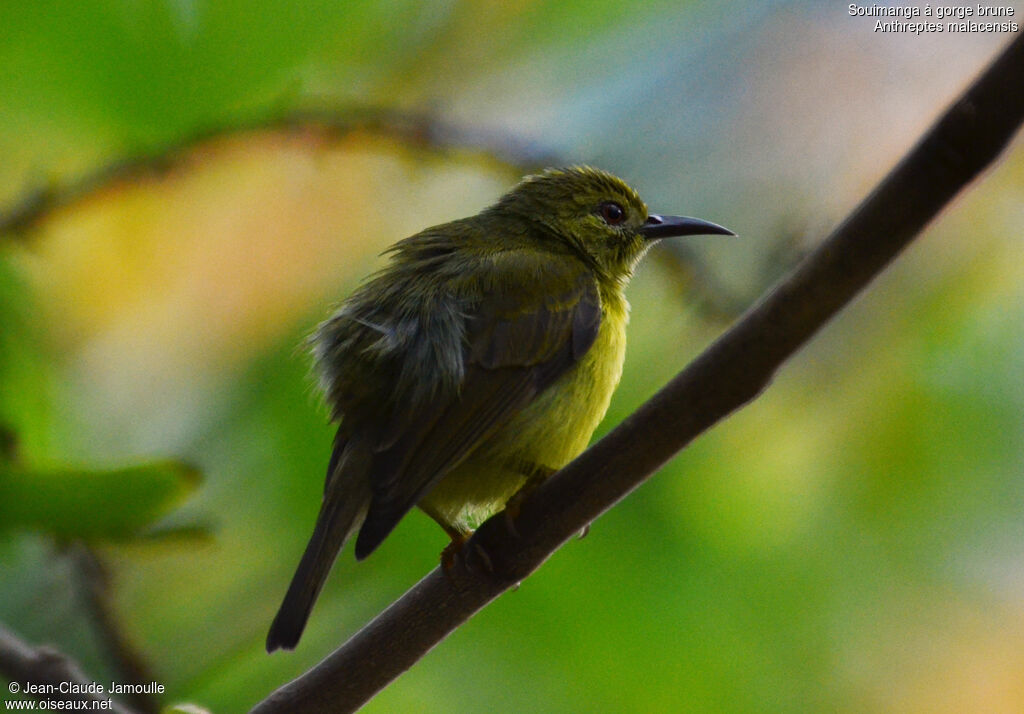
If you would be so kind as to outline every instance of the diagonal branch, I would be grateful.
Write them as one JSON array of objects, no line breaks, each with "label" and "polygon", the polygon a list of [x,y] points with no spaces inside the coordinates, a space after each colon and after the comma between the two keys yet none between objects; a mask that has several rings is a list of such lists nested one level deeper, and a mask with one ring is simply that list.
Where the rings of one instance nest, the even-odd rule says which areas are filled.
[{"label": "diagonal branch", "polygon": [[[48,701],[61,703],[64,708],[71,708],[76,704],[81,704],[81,708],[103,709],[120,714],[137,714],[132,710],[100,693],[88,693],[85,688],[96,683],[85,675],[77,664],[67,656],[47,647],[33,648],[0,624],[0,674],[10,680],[9,692],[15,696],[29,696]],[[28,684],[40,686],[40,693],[25,692]],[[70,685],[78,685],[84,690],[80,693],[72,693]],[[50,694],[43,692],[52,687]]]},{"label": "diagonal branch", "polygon": [[517,538],[508,531],[502,513],[483,524],[466,546],[466,556],[448,577],[437,568],[315,668],[276,691],[252,710],[254,714],[301,711],[310,713],[355,711],[486,604],[532,572],[564,542],[635,488],[695,437],[766,389],[777,369],[877,275],[952,198],[1000,154],[1024,118],[1024,35],[1018,35],[999,57],[850,216],[784,280],[663,389],[606,436],[525,499],[516,521]]},{"label": "diagonal branch", "polygon": [[[68,550],[73,571],[87,612],[101,644],[109,657],[121,681],[134,684],[146,684],[156,679],[143,653],[136,648],[130,640],[114,609],[109,572],[95,550],[84,543],[74,543]],[[131,693],[124,696],[143,714],[156,714],[160,709],[160,703],[156,695],[144,693]]]}]

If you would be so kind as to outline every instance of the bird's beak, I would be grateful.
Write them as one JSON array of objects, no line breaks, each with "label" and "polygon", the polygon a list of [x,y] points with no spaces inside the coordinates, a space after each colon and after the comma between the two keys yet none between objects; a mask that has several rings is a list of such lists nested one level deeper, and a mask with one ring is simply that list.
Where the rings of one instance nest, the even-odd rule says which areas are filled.
[{"label": "bird's beak", "polygon": [[694,235],[725,235],[736,236],[734,232],[714,223],[695,218],[676,216],[666,216],[651,214],[640,229],[640,233],[650,240],[654,240],[668,237]]}]

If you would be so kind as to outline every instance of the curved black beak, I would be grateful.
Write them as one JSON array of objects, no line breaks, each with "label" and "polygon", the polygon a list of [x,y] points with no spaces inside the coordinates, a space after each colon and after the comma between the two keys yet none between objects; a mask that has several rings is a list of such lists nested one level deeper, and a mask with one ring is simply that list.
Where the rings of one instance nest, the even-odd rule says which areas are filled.
[{"label": "curved black beak", "polygon": [[640,233],[650,240],[654,240],[668,237],[694,235],[725,235],[736,236],[734,232],[714,223],[695,218],[676,216],[666,216],[651,214],[640,229]]}]

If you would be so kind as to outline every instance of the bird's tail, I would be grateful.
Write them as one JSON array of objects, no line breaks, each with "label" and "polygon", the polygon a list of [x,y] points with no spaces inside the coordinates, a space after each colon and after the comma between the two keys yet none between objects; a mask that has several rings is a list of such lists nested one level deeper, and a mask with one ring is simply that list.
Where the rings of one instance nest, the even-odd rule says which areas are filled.
[{"label": "bird's tail", "polygon": [[323,501],[313,533],[282,603],[267,635],[266,648],[268,653],[280,648],[293,649],[297,644],[305,627],[312,608],[340,550],[353,532],[358,529],[365,517],[371,496],[368,474],[368,452],[355,443],[338,441],[331,459]]}]

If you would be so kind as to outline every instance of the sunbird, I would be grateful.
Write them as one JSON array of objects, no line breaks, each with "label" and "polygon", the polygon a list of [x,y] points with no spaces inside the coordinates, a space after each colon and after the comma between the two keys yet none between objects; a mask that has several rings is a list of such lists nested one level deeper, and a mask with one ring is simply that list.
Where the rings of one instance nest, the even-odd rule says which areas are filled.
[{"label": "sunbird", "polygon": [[529,176],[481,213],[427,229],[389,247],[390,263],[356,290],[313,334],[311,345],[322,388],[338,426],[316,526],[266,640],[267,651],[296,647],[317,596],[342,546],[356,531],[355,558],[360,561],[374,551],[413,506],[419,506],[447,532],[454,553],[480,523],[564,466],[584,449],[605,413],[622,372],[629,307],[623,292],[636,265],[654,241],[665,237],[734,233],[718,225],[694,218],[650,214],[635,190],[611,173],[588,167],[570,167]]}]

